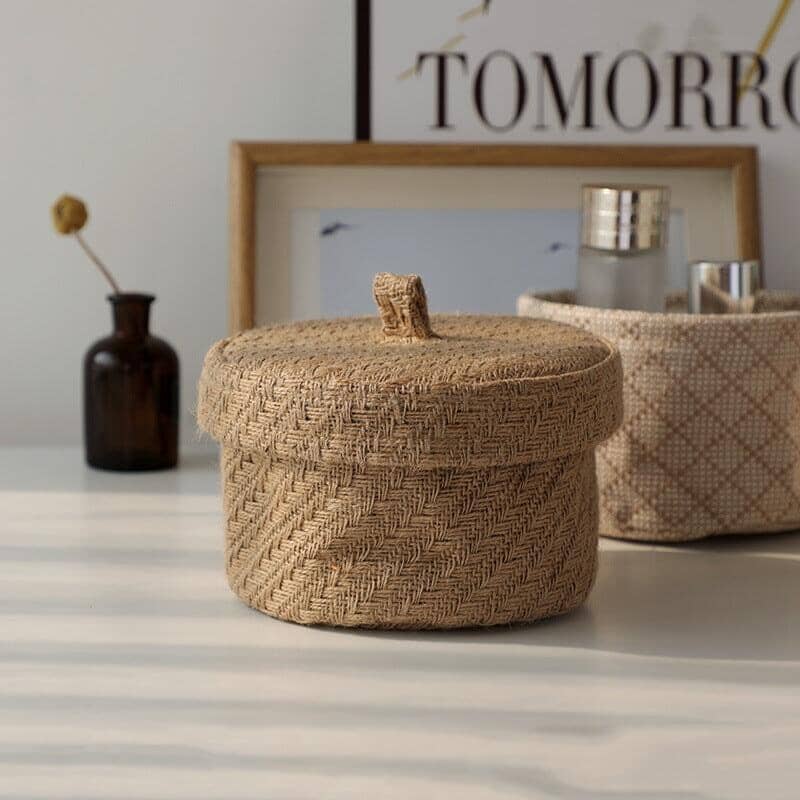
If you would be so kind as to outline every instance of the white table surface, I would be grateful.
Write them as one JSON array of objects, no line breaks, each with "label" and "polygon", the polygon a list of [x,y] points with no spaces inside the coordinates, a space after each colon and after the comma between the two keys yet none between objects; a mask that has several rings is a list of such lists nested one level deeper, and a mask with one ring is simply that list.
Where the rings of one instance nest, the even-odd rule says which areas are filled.
[{"label": "white table surface", "polygon": [[245,607],[227,590],[222,567],[222,525],[215,458],[193,455],[177,472],[123,475],[86,470],[78,450],[5,450],[0,458],[0,799],[217,798],[227,800],[290,798],[563,798],[570,800],[774,799],[800,797],[800,534],[741,538],[670,548],[604,542],[597,583],[587,606],[568,617],[532,626],[441,634],[388,634],[309,629],[272,620]]}]

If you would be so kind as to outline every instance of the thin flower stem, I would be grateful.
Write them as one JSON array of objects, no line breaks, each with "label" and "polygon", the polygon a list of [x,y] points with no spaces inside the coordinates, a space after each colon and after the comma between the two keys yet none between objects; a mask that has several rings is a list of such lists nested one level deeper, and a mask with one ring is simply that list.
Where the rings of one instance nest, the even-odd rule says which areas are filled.
[{"label": "thin flower stem", "polygon": [[78,230],[74,234],[77,240],[92,262],[94,263],[111,286],[115,294],[121,294],[120,288],[110,272],[82,237]]}]

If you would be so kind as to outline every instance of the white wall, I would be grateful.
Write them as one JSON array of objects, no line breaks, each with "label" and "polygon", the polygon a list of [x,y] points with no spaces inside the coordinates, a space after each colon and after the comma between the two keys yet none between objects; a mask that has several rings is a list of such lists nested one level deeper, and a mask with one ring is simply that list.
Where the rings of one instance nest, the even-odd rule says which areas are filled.
[{"label": "white wall", "polygon": [[75,243],[52,232],[48,206],[65,190],[88,200],[91,218],[85,234],[114,271],[123,288],[151,292],[159,296],[153,311],[153,329],[176,346],[182,361],[182,429],[185,443],[195,436],[191,407],[202,358],[209,344],[226,332],[227,230],[227,145],[232,138],[345,139],[352,138],[352,0],[138,0],[129,3],[118,0],[0,0],[0,225],[3,269],[0,296],[0,444],[78,443],[81,437],[80,396],[81,358],[89,344],[108,330],[110,320],[105,287]]}]

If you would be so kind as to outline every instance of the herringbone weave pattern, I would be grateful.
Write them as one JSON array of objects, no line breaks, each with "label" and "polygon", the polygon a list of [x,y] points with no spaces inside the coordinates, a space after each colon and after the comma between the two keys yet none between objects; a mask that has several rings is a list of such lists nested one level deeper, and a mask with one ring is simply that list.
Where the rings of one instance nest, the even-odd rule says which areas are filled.
[{"label": "herringbone weave pattern", "polygon": [[586,332],[544,321],[483,317],[431,317],[432,331],[418,319],[407,327],[424,337],[396,335],[407,305],[381,306],[393,332],[385,336],[377,318],[280,325],[244,333],[215,345],[207,356],[200,385],[198,411],[199,424],[222,443],[227,565],[230,586],[246,603],[269,614],[302,623],[395,628],[445,628],[532,620],[569,611],[582,602],[591,587],[596,565],[597,505],[594,446],[609,435],[621,420],[621,365],[615,348]]},{"label": "herringbone weave pattern", "polygon": [[232,590],[249,605],[278,617],[302,623],[391,628],[437,628],[486,625],[537,619],[567,612],[582,603],[591,588],[596,566],[597,497],[593,453],[588,451],[547,462],[476,470],[442,469],[434,470],[357,468],[347,465],[305,465],[223,448],[227,573]]},{"label": "herringbone weave pattern", "polygon": [[[800,528],[800,312],[719,315],[654,314],[573,306],[570,292],[522,296],[518,301],[519,314],[569,323],[610,339],[620,349],[624,370],[624,422],[619,431],[597,450],[598,476],[600,488],[600,533],[607,536],[652,541],[687,541],[720,534],[768,532]],[[764,296],[762,307],[786,307],[785,298],[777,297],[777,306]]]}]

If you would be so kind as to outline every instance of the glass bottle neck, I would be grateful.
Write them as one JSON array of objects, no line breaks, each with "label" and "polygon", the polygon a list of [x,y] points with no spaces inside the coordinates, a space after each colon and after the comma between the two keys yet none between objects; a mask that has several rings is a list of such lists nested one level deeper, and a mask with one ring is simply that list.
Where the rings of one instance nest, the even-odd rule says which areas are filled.
[{"label": "glass bottle neck", "polygon": [[150,307],[155,298],[151,295],[122,293],[108,296],[112,306],[113,329],[115,334],[131,338],[143,339],[149,334],[149,319]]}]

